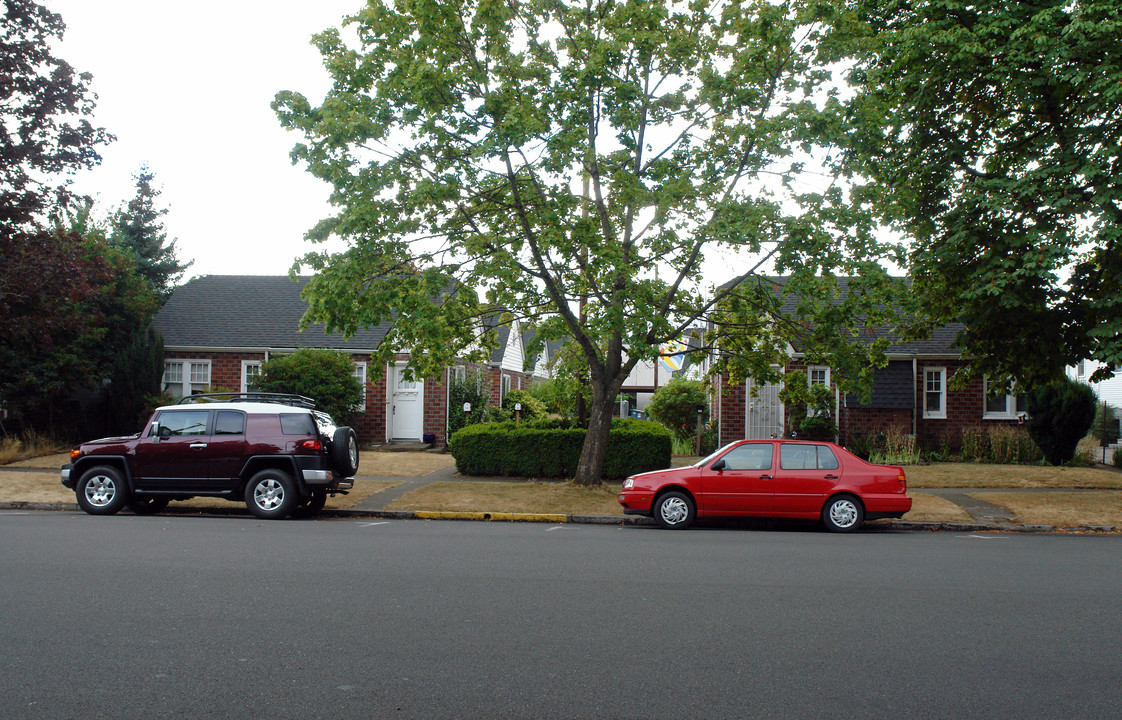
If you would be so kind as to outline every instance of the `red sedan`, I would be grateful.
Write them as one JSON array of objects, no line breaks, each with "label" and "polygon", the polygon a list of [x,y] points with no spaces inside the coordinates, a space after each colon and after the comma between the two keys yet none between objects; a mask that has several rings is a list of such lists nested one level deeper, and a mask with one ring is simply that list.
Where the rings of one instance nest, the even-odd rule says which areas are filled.
[{"label": "red sedan", "polygon": [[618,499],[627,514],[653,516],[664,528],[686,528],[698,517],[765,517],[819,519],[830,531],[847,532],[857,529],[866,519],[899,518],[911,509],[912,501],[906,494],[906,477],[901,467],[870,464],[833,443],[786,440],[750,440],[731,443],[692,466],[642,473],[626,479]]}]

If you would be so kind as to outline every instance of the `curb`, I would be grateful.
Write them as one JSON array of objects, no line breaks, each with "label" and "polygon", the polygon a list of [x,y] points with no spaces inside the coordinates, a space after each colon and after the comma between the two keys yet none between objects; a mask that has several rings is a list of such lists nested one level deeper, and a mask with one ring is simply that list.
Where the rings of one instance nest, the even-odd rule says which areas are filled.
[{"label": "curb", "polygon": [[[354,519],[449,520],[495,522],[528,522],[562,524],[583,524],[629,526],[656,526],[653,519],[641,516],[572,515],[543,513],[420,511],[359,510],[349,509],[325,509],[315,517],[322,518]],[[959,523],[892,520],[894,521],[874,521],[864,526],[866,530],[881,530],[911,532],[982,532],[1072,534],[1119,534],[1122,529],[1114,526],[1085,526],[1065,528],[1039,524],[989,523]],[[244,507],[232,503],[230,507],[171,508],[161,511],[160,515],[185,516],[215,515],[252,517]],[[0,502],[0,510],[12,510],[82,513],[77,503],[4,502]]]}]

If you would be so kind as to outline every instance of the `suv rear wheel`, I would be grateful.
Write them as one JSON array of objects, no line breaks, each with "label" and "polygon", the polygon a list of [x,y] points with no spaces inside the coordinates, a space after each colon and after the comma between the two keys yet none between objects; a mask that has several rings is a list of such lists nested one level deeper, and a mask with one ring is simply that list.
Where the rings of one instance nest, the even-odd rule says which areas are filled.
[{"label": "suv rear wheel", "polygon": [[297,504],[299,499],[295,484],[289,474],[281,470],[267,469],[256,473],[246,485],[245,501],[248,508],[255,516],[265,519],[281,519],[288,515]]}]

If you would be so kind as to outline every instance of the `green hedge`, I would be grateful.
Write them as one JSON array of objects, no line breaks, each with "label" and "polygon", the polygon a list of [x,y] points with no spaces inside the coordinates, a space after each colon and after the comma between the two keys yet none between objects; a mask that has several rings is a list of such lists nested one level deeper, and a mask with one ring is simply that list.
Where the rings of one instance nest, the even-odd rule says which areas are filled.
[{"label": "green hedge", "polygon": [[[546,478],[566,478],[575,475],[586,431],[568,420],[543,420],[522,423],[508,422],[471,425],[454,433],[450,439],[449,450],[455,459],[458,472],[465,475],[488,476],[512,476]],[[617,418],[612,422],[603,474],[604,479],[621,479],[636,473],[669,467],[671,456],[671,434],[655,422]]]}]

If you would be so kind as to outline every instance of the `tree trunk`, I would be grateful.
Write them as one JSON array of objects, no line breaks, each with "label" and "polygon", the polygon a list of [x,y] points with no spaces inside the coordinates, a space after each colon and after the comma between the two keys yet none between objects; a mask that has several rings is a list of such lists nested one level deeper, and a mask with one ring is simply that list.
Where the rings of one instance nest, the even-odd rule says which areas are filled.
[{"label": "tree trunk", "polygon": [[584,486],[597,486],[601,484],[604,464],[612,418],[613,394],[594,388],[589,424],[573,484]]}]

